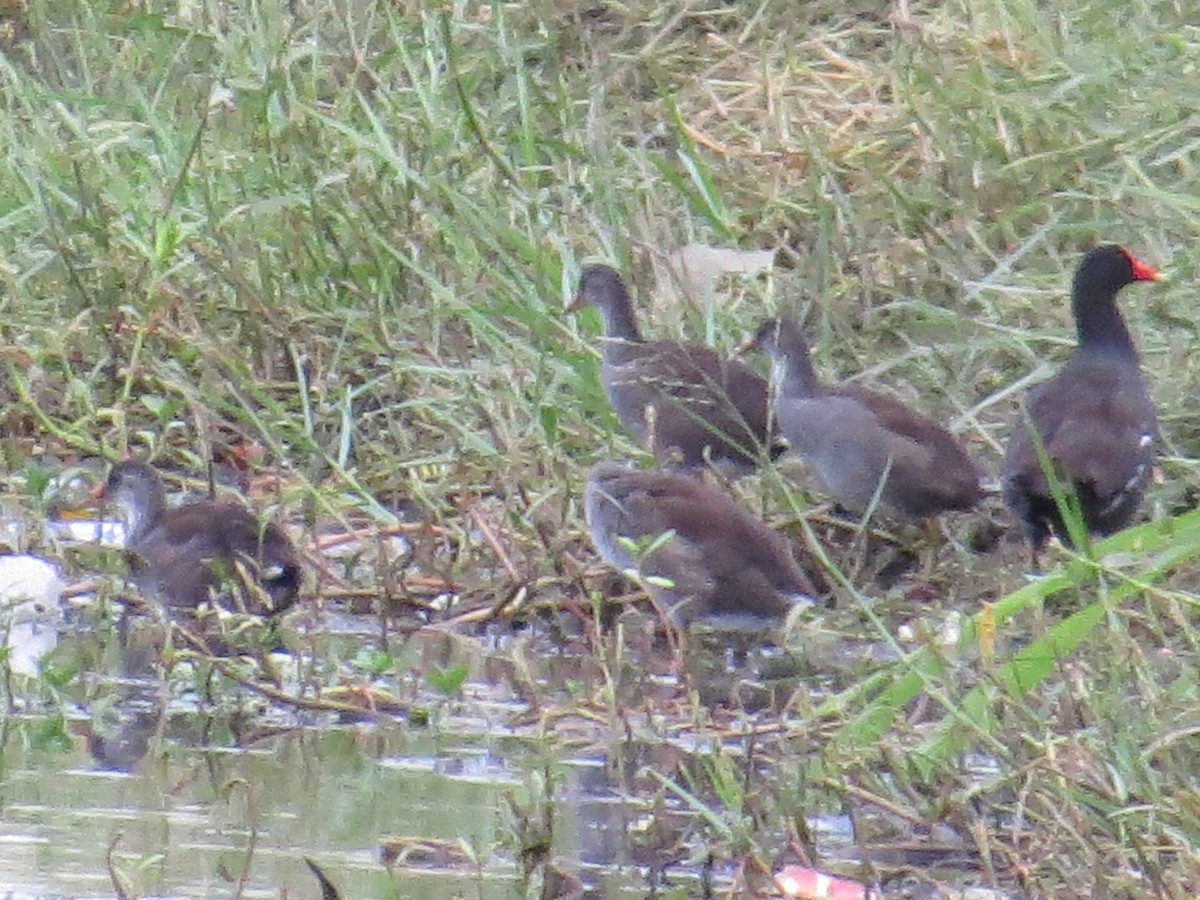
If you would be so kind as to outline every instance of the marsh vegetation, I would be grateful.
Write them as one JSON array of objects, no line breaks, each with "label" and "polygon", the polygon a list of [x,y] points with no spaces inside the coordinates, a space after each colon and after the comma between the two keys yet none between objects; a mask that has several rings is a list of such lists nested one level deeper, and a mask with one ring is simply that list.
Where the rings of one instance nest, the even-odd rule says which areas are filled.
[{"label": "marsh vegetation", "polygon": [[[801,3],[660,3],[122,2],[2,3],[0,222],[0,434],[9,547],[54,560],[67,583],[91,582],[63,637],[32,676],[5,669],[7,712],[0,739],[0,887],[34,895],[319,896],[309,856],[346,897],[571,896],[576,875],[590,896],[769,896],[780,867],[798,863],[907,897],[1192,897],[1200,893],[1197,586],[1195,286],[1200,186],[1199,37],[1190,5],[1172,0],[813,0]],[[1046,551],[1041,577],[1030,578],[1018,528],[996,500],[945,521],[940,537],[852,526],[831,513],[803,474],[774,467],[734,484],[738,497],[814,557],[827,588],[820,608],[789,623],[773,652],[694,632],[682,657],[629,611],[645,594],[600,566],[582,528],[585,472],[600,458],[641,458],[600,391],[597,318],[563,315],[584,261],[606,260],[629,278],[647,332],[732,350],[770,314],[804,320],[818,372],[884,388],[946,423],[994,475],[1022,393],[1071,351],[1069,276],[1084,249],[1102,240],[1125,244],[1172,279],[1122,299],[1160,415],[1160,471],[1137,526],[1087,547]],[[108,462],[132,452],[202,491],[211,461],[243,464],[255,507],[290,528],[309,570],[301,604],[280,623],[281,654],[211,659],[178,637],[127,625],[122,560],[94,541],[63,538],[62,514]],[[760,257],[720,253],[707,276],[682,287],[672,273],[684,249],[772,253],[763,272]]]}]

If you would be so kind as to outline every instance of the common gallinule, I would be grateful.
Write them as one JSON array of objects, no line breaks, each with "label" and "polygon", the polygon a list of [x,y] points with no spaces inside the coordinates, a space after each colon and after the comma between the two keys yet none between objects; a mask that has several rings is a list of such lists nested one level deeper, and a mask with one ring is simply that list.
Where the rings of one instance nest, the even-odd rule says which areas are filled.
[{"label": "common gallinule", "polygon": [[602,382],[606,394],[619,419],[642,446],[651,451],[661,463],[676,463],[683,469],[702,467],[708,461],[739,470],[758,464],[770,442],[767,383],[739,360],[726,360],[707,347],[664,341],[646,341],[641,336],[625,284],[616,270],[604,264],[584,267],[571,311],[588,305],[599,309],[604,323]]},{"label": "common gallinule", "polygon": [[[811,580],[795,561],[788,541],[722,491],[682,474],[636,471],[614,461],[604,461],[590,469],[584,497],[585,516],[597,551],[608,563],[621,570],[639,570],[656,605],[682,629],[696,619],[739,621],[784,617],[797,604],[808,605],[814,592]],[[642,558],[621,539],[646,544]]]},{"label": "common gallinule", "polygon": [[825,385],[819,382],[812,367],[808,345],[800,328],[789,320],[769,320],[763,323],[744,349],[758,348],[772,359],[776,383],[776,413],[781,433],[814,471],[828,494],[847,510],[860,514],[867,510],[878,491],[878,507],[900,519],[919,520],[948,511],[970,509],[981,496],[981,472],[954,437],[935,422],[890,397],[851,384]]},{"label": "common gallinule", "polygon": [[206,500],[168,509],[162,484],[156,469],[140,461],[125,461],[113,466],[105,483],[97,487],[93,495],[119,509],[127,527],[126,544],[136,581],[141,589],[174,610],[193,609],[212,599],[229,609],[269,616],[285,611],[296,602],[301,580],[300,557],[282,529],[274,523],[263,524],[245,507],[230,501]]},{"label": "common gallinule", "polygon": [[1132,282],[1158,280],[1159,274],[1118,245],[1102,245],[1086,253],[1075,272],[1072,291],[1072,311],[1076,323],[1078,348],[1057,374],[1028,393],[1022,416],[1015,422],[1007,448],[1002,477],[1004,495],[1009,508],[1022,520],[1034,557],[1053,533],[1069,544],[1069,535],[1029,430],[1034,428],[1064,491],[1075,491],[1083,521],[1091,534],[1110,534],[1128,523],[1139,506],[1153,469],[1152,445],[1157,431],[1155,410],[1139,368],[1138,354],[1116,302],[1117,292]]}]

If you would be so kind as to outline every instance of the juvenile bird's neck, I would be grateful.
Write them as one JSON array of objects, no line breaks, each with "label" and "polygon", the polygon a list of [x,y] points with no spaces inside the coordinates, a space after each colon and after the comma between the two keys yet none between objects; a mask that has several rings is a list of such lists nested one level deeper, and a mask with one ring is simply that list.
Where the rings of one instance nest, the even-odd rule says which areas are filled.
[{"label": "juvenile bird's neck", "polygon": [[125,523],[127,535],[126,540],[127,545],[134,546],[147,536],[156,526],[161,518],[165,509],[165,501],[161,493],[153,491],[144,496],[120,495],[115,502],[121,520]]},{"label": "juvenile bird's neck", "polygon": [[816,391],[818,384],[807,348],[781,348],[772,361],[773,379],[781,396],[796,397],[812,396]]}]

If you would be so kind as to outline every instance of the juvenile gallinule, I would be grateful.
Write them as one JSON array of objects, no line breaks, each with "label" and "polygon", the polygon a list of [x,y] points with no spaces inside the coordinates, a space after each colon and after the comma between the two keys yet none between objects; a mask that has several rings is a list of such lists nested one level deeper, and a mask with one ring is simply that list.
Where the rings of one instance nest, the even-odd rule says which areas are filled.
[{"label": "juvenile gallinule", "polygon": [[651,451],[661,463],[677,463],[684,469],[699,468],[709,461],[739,470],[758,464],[772,437],[769,430],[767,382],[740,361],[723,359],[713,350],[702,346],[643,339],[637,326],[629,294],[620,275],[608,265],[590,265],[583,270],[572,310],[591,305],[600,311],[604,324],[602,383],[607,396],[619,419],[642,446]]},{"label": "juvenile gallinule", "polygon": [[1152,445],[1157,431],[1155,410],[1139,368],[1138,354],[1116,302],[1117,292],[1132,282],[1158,280],[1158,273],[1117,245],[1102,245],[1086,253],[1075,273],[1072,291],[1072,309],[1076,324],[1078,349],[1054,377],[1033,389],[1025,399],[1023,415],[1015,422],[1007,448],[1002,477],[1004,496],[1009,507],[1022,521],[1035,558],[1052,532],[1067,544],[1071,540],[1029,431],[1035,429],[1064,491],[1074,491],[1088,532],[1109,535],[1129,522],[1139,506],[1153,469]]},{"label": "juvenile gallinule", "polygon": [[284,611],[296,602],[301,580],[300,557],[282,529],[273,523],[263,524],[245,507],[230,501],[206,500],[168,509],[158,472],[149,465],[134,460],[116,464],[93,495],[119,509],[127,528],[127,547],[136,581],[141,589],[174,610],[189,610],[213,599],[226,608],[268,616]]},{"label": "juvenile gallinule", "polygon": [[[637,471],[615,461],[604,461],[590,469],[584,497],[585,515],[593,541],[602,558],[620,570],[638,569],[659,609],[683,629],[695,619],[738,621],[784,617],[796,604],[808,605],[814,592],[811,580],[795,561],[787,540],[723,492],[682,474]],[[646,543],[648,552],[641,559],[620,538]]]},{"label": "juvenile gallinule", "polygon": [[815,377],[805,336],[797,325],[787,320],[767,320],[744,348],[758,348],[772,359],[776,383],[776,413],[781,434],[815,472],[826,491],[842,506],[855,513],[865,512],[878,492],[880,509],[899,519],[918,520],[949,511],[970,509],[981,496],[981,472],[955,438],[941,426],[895,399],[852,384],[824,385]]}]

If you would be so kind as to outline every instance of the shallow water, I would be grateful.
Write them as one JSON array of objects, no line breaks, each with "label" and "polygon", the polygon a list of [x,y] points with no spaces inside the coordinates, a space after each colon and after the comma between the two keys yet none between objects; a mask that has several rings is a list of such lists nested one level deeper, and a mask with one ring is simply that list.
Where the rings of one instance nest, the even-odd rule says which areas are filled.
[{"label": "shallow water", "polygon": [[[488,896],[511,896],[512,864],[488,853],[481,872],[460,859],[389,873],[378,863],[377,847],[382,835],[413,834],[487,848],[496,842],[499,822],[479,811],[495,808],[499,792],[512,783],[511,777],[478,767],[479,756],[468,755],[465,768],[456,766],[457,754],[438,750],[433,739],[415,740],[399,725],[364,736],[349,728],[300,731],[240,751],[172,746],[132,776],[98,769],[86,753],[48,754],[10,744],[4,752],[6,795],[2,818],[6,839],[0,845],[0,884],[32,896],[111,894],[111,886],[104,862],[105,848],[115,837],[114,865],[127,871],[140,896],[209,897],[228,894],[231,879],[246,875],[247,896],[319,896],[302,857],[311,856],[334,878],[346,897],[385,896],[388,880],[403,879],[405,897],[444,897],[462,889]],[[394,766],[386,761],[401,757],[431,760],[428,766]]]},{"label": "shallow water", "polygon": [[[680,799],[662,795],[650,773],[694,764],[721,737],[687,729],[666,738],[629,739],[612,733],[593,707],[580,707],[549,726],[507,683],[512,670],[504,660],[475,658],[472,667],[491,681],[469,681],[451,698],[417,685],[403,700],[421,715],[346,723],[333,714],[272,708],[246,690],[226,683],[215,706],[195,692],[190,678],[92,677],[88,703],[69,706],[70,728],[91,736],[59,735],[46,716],[29,714],[8,719],[0,749],[0,888],[27,897],[111,895],[105,853],[114,839],[113,861],[143,898],[233,896],[236,879],[245,877],[244,897],[320,897],[303,857],[316,861],[346,897],[519,896],[518,846],[536,842],[545,815],[553,860],[602,896],[646,896],[651,870],[665,869],[672,884],[698,886],[701,846],[686,835],[695,819]],[[417,665],[458,663],[480,645],[435,634],[406,642],[400,656]],[[547,669],[563,686],[586,676],[587,661],[560,655]],[[666,821],[679,833],[661,848],[652,831]],[[343,616],[335,642],[365,621]],[[710,874],[719,883],[731,877],[733,867],[723,863]],[[675,679],[653,678],[664,695],[676,691]],[[59,652],[78,651],[87,637],[75,635]],[[380,861],[383,846],[398,858],[390,868]]]},{"label": "shallow water", "polygon": [[[730,720],[697,727],[625,714],[631,730],[613,734],[592,709],[581,707],[550,726],[501,683],[467,682],[453,700],[417,690],[407,699],[422,715],[348,723],[328,714],[282,710],[226,684],[219,712],[183,685],[116,677],[95,687],[90,727],[79,709],[77,727],[106,733],[60,744],[44,716],[14,716],[5,725],[0,757],[0,886],[12,896],[35,898],[112,896],[105,855],[113,844],[113,865],[142,898],[235,896],[242,878],[242,897],[321,897],[305,858],[316,862],[346,898],[523,897],[519,851],[546,838],[554,865],[580,879],[584,897],[646,897],[697,897],[732,885],[737,868],[696,808],[663,785],[663,778],[690,789],[721,818],[722,801],[701,783],[725,759],[739,780],[752,770],[767,779],[776,762],[769,738],[750,738]],[[847,814],[813,811],[806,817],[811,840],[826,864],[843,873],[856,871],[855,830]],[[930,866],[971,854],[943,837],[926,849]],[[924,852],[912,846],[895,854],[894,866],[908,866]],[[759,834],[766,847],[782,840]]]},{"label": "shallow water", "polygon": [[[61,640],[48,657],[54,689],[15,673],[9,683],[13,710],[0,732],[0,896],[30,898],[112,896],[115,877],[140,898],[321,897],[306,857],[318,865],[345,898],[540,897],[536,880],[566,872],[558,897],[704,897],[737,883],[736,847],[754,847],[786,865],[787,835],[749,826],[753,792],[785,792],[818,747],[788,734],[795,723],[779,706],[803,695],[813,704],[896,652],[884,642],[855,641],[811,627],[798,655],[762,647],[760,637],[742,632],[693,633],[683,669],[647,628],[632,625],[607,636],[601,652],[572,627],[513,629],[510,624],[439,629],[410,618],[400,623],[350,611],[361,603],[331,604],[290,615],[284,641],[292,651],[270,657],[283,699],[277,702],[191,663],[161,671],[161,630],[146,616],[120,618],[118,604],[105,614],[78,601],[62,622],[39,620],[39,637],[61,628]],[[822,866],[848,878],[858,874],[859,852],[850,816],[832,800],[829,809],[804,808],[808,839]],[[971,856],[950,836],[936,842],[886,821],[875,829],[895,839],[894,867],[951,865],[958,883]],[[75,522],[71,537],[120,543],[121,535]],[[319,685],[323,698],[357,705],[358,713],[305,707]],[[334,541],[332,557],[363,565],[353,541]],[[85,674],[54,682],[53,672]],[[30,649],[16,633],[14,653]]]}]

